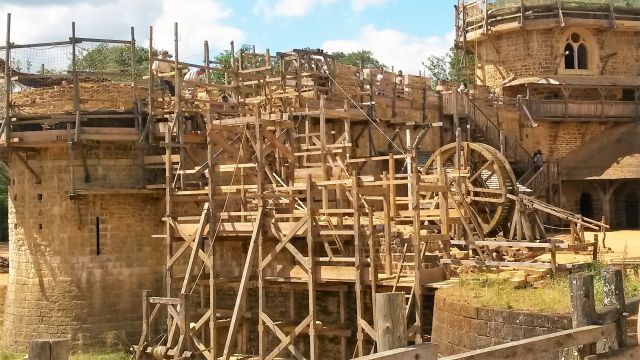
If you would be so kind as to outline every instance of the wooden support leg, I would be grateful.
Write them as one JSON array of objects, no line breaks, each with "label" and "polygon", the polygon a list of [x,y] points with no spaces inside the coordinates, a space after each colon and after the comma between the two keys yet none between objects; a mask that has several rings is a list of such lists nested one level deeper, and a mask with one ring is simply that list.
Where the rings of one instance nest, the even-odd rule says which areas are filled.
[{"label": "wooden support leg", "polygon": [[407,346],[407,327],[405,313],[405,294],[401,292],[399,293],[382,293],[376,294],[376,300],[374,310],[375,328],[377,336],[377,348],[378,352],[387,351]]},{"label": "wooden support leg", "polygon": [[[574,329],[594,324],[596,320],[595,302],[594,293],[593,275],[585,273],[578,273],[569,275],[569,284],[572,308],[572,323]],[[579,357],[583,358],[589,355],[595,355],[596,351],[595,344],[586,344],[578,348]]]},{"label": "wooden support leg", "polygon": [[622,271],[613,267],[607,267],[603,272],[603,279],[604,306],[616,306],[619,310],[618,315],[616,337],[618,348],[624,348],[627,344],[627,318],[623,314],[626,310],[626,306]]}]

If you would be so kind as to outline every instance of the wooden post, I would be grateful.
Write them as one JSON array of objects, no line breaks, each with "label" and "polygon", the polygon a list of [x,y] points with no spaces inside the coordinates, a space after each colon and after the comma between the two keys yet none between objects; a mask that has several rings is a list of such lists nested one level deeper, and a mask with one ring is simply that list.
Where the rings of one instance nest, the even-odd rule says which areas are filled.
[{"label": "wooden post", "polygon": [[396,187],[395,183],[396,175],[395,163],[394,154],[390,152],[389,157],[389,193],[390,199],[389,197],[390,214],[391,218],[395,218],[396,214]]},{"label": "wooden post", "polygon": [[614,306],[618,308],[618,319],[616,322],[617,329],[616,338],[618,344],[618,348],[624,348],[627,344],[627,319],[623,314],[626,308],[623,280],[623,274],[621,270],[610,266],[605,268],[602,275],[604,299],[603,300],[604,306]]},{"label": "wooden post", "polygon": [[28,360],[67,360],[69,357],[69,339],[48,339],[46,340],[34,340],[30,342],[29,347]]},{"label": "wooden post", "polygon": [[[345,291],[339,291],[339,307],[340,327],[343,328],[347,326],[346,321],[346,316],[345,301],[346,303],[345,295]],[[340,344],[341,360],[347,360],[347,338],[341,335],[340,340],[341,346]]]},{"label": "wooden post", "polygon": [[[309,223],[307,229],[307,259],[309,267],[308,282],[308,299],[309,313],[311,317],[311,321],[309,325],[310,351],[310,359],[313,360],[319,359],[318,354],[318,342],[316,334],[316,297],[315,290],[316,286],[315,281],[315,259],[314,255],[315,239],[316,235],[314,231],[314,217],[315,215],[313,209],[314,204],[313,197],[313,181],[311,176],[309,173],[307,180],[306,199],[307,197],[307,210],[309,218]],[[323,195],[323,202],[324,200],[324,193]]]},{"label": "wooden post", "polygon": [[[572,324],[574,329],[595,324],[597,315],[595,309],[594,289],[593,276],[584,272],[569,275],[569,285],[572,309]],[[584,345],[578,348],[579,357],[583,358],[587,356],[596,354],[595,343]]]},{"label": "wooden post", "polygon": [[[7,13],[6,36],[5,61],[4,78],[5,76],[5,103],[4,120],[0,129],[0,136],[3,135],[5,136],[5,145],[9,145],[11,141],[10,132],[11,134],[11,115],[10,111],[11,95],[11,74],[10,55],[11,43],[10,39],[11,17],[11,13]],[[3,130],[5,134],[1,134]]]},{"label": "wooden post", "polygon": [[[184,332],[181,336],[182,341],[182,349],[178,352],[182,353],[183,350],[191,348],[191,337],[188,307],[188,302],[187,297],[190,295],[187,293],[180,293],[179,298],[180,304],[181,320]],[[174,357],[177,359],[177,355]]]},{"label": "wooden post", "polygon": [[[153,26],[149,26],[149,35],[148,42],[149,40],[148,57],[148,83],[147,85],[149,89],[148,106],[148,115],[147,122],[145,125],[145,130],[148,131],[148,139],[151,144],[153,141],[153,130],[154,114],[153,116],[154,108],[153,104],[154,98],[154,83],[155,85],[154,78],[153,64],[155,59],[153,51]],[[144,139],[144,132],[141,137],[141,143]]]},{"label": "wooden post", "polygon": [[[385,262],[385,273],[392,276],[393,270],[393,263],[391,247],[391,228],[390,205],[390,197],[387,191],[383,197],[384,232],[385,246],[384,244]],[[386,171],[382,178],[388,179]]]},{"label": "wooden post", "polygon": [[550,245],[550,255],[551,259],[550,260],[551,267],[551,271],[554,275],[555,274],[557,270],[557,249],[556,240],[554,239],[549,239]]},{"label": "wooden post", "polygon": [[415,317],[415,324],[416,328],[415,341],[416,344],[422,343],[423,311],[421,275],[422,265],[422,255],[420,239],[421,218],[420,220],[421,207],[419,191],[420,176],[415,149],[412,153],[413,165],[412,178],[409,182],[413,184],[412,197],[415,199],[412,205],[413,215],[413,236],[412,240],[413,244],[414,260],[415,271],[414,276]]},{"label": "wooden post", "polygon": [[137,347],[135,355],[135,359],[140,359],[141,354],[144,349],[144,344],[149,342],[150,337],[149,328],[150,330],[149,309],[149,298],[150,290],[143,290],[142,297],[142,305],[143,325],[141,337]]},{"label": "wooden post", "polygon": [[360,208],[358,186],[358,175],[356,171],[353,171],[352,176],[352,204],[354,211],[353,223],[355,256],[356,278],[355,288],[356,296],[356,313],[357,343],[357,356],[364,356],[364,336],[363,332],[364,330],[361,322],[363,313],[362,304],[363,306],[362,293],[362,257],[360,241]]},{"label": "wooden post", "polygon": [[594,234],[594,242],[592,250],[592,260],[594,261],[598,260],[599,242],[598,237],[598,233]]},{"label": "wooden post", "polygon": [[137,76],[136,72],[137,68],[136,59],[136,49],[135,32],[134,27],[130,27],[131,41],[130,49],[131,53],[131,74],[132,78],[133,96],[133,101],[135,102],[137,97],[136,92],[137,87],[136,85],[137,81]]},{"label": "wooden post", "polygon": [[50,360],[51,356],[51,352],[50,343],[48,340],[34,340],[30,342],[29,347],[28,356],[28,360]]},{"label": "wooden post", "polygon": [[405,294],[401,292],[395,292],[393,293],[380,293],[376,294],[375,310],[374,315],[374,321],[377,338],[377,351],[380,352],[391,350],[407,346],[407,327],[405,313]]},{"label": "wooden post", "polygon": [[72,51],[72,60],[73,92],[73,108],[76,116],[75,123],[75,133],[73,142],[76,143],[79,141],[80,131],[80,104],[79,83],[79,79],[77,69],[76,39],[75,22],[72,22],[72,35],[71,39]]}]

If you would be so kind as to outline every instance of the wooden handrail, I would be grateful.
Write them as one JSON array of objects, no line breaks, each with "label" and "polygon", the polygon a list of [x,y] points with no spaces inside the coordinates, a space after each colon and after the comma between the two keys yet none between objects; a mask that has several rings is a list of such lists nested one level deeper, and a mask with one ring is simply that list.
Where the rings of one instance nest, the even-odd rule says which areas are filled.
[{"label": "wooden handrail", "polygon": [[[466,104],[468,105],[466,110],[469,120],[475,122],[477,126],[481,127],[485,134],[496,148],[500,148],[500,134],[501,130],[499,126],[491,120],[491,119],[471,98],[468,94],[463,94]],[[525,168],[530,168],[533,164],[532,156],[522,145],[518,140],[513,141],[510,137],[506,137],[507,142],[506,153],[513,156],[515,161]],[[483,117],[483,121],[479,121],[478,113]],[[510,144],[513,149],[510,152]],[[493,132],[488,131],[490,127]]]},{"label": "wooden handrail", "polygon": [[514,359],[525,358],[529,355],[547,353],[599,341],[599,340],[613,336],[616,332],[616,324],[607,324],[605,325],[593,325],[577,328],[535,337],[460,354],[442,358],[442,360],[472,360]]}]

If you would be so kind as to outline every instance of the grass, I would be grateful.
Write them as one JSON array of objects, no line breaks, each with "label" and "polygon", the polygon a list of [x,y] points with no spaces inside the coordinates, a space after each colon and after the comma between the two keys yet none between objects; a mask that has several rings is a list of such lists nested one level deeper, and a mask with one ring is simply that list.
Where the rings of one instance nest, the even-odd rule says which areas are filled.
[{"label": "grass", "polygon": [[[126,360],[130,359],[131,355],[122,352],[118,352],[107,350],[98,350],[100,351],[95,351],[79,353],[74,353],[70,355],[70,360]],[[0,350],[0,360],[21,360],[25,358],[26,354],[16,353]]]},{"label": "grass", "polygon": [[[71,353],[70,360],[126,360],[130,359],[131,355],[124,352],[111,349],[97,349],[92,351],[78,352]],[[25,358],[26,354],[7,351],[4,348],[0,347],[0,360],[21,360]],[[0,306],[0,330],[2,326],[2,315],[4,312],[3,306]],[[3,336],[2,331],[0,331],[0,344],[3,344],[2,338]]]},{"label": "grass", "polygon": [[[450,288],[441,290],[447,298],[458,299],[482,306],[487,307],[506,309],[525,310],[548,313],[569,313],[571,309],[568,285],[568,278],[564,276],[542,281],[539,286],[522,289],[514,289],[508,279],[500,278],[493,274],[477,273],[462,275],[459,283]],[[597,307],[601,307],[603,299],[603,287],[600,275],[603,265],[599,263],[594,263],[588,268],[595,276],[594,287]],[[631,275],[624,278],[626,298],[640,296],[640,277]]]}]

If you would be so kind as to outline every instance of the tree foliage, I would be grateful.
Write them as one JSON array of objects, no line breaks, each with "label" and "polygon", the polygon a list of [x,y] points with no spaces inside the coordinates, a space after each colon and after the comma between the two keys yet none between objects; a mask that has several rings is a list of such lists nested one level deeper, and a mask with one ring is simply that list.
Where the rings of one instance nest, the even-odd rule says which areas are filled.
[{"label": "tree foliage", "polygon": [[[231,61],[232,57],[231,50],[225,50],[220,53],[214,57],[213,61],[216,63],[217,67],[219,67],[227,70],[231,69]],[[225,77],[223,73],[215,72],[211,73],[212,82],[216,84],[224,84],[225,80]],[[243,44],[236,51],[235,57],[239,57],[241,52],[244,53],[252,52],[253,50],[252,46],[247,44]],[[247,63],[242,65],[248,65]]]},{"label": "tree foliage", "polygon": [[[429,56],[424,64],[426,69],[434,80],[443,80],[447,81],[460,82],[468,85],[474,82],[468,69],[473,69],[473,58],[469,58],[470,62],[467,67],[465,67],[463,55],[456,51],[452,51],[442,56]],[[434,81],[433,83],[434,87],[438,81]]]},{"label": "tree foliage", "polygon": [[345,53],[343,52],[334,52],[330,54],[336,59],[336,62],[347,65],[356,66],[361,66],[364,68],[377,68],[382,67],[387,68],[384,64],[374,57],[372,52],[368,50],[361,50],[357,51]]},{"label": "tree foliage", "polygon": [[[127,46],[106,44],[100,44],[92,49],[80,49],[77,58],[76,66],[78,70],[91,71],[107,71],[111,72],[118,71],[123,71],[123,77],[130,77],[131,69],[131,47]],[[135,66],[136,76],[141,77],[148,72],[148,49],[137,45],[135,52]],[[156,49],[154,56],[159,55]]]}]

